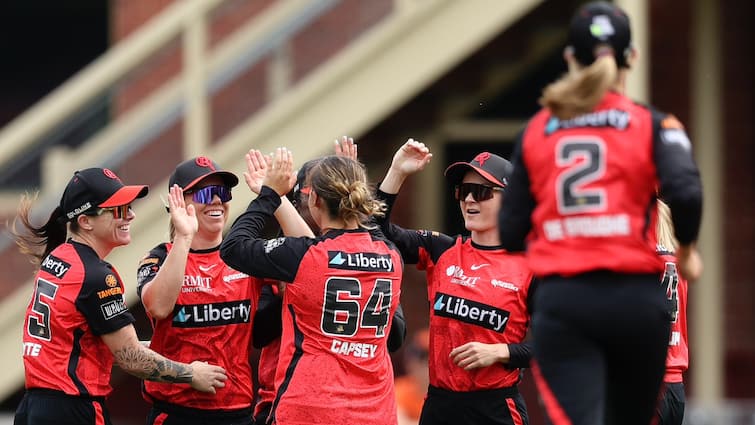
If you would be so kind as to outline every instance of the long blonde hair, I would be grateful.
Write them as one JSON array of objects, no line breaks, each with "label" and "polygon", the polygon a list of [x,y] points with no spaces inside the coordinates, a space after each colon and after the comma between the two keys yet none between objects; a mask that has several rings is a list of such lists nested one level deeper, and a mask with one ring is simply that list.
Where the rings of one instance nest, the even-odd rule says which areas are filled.
[{"label": "long blonde hair", "polygon": [[658,245],[662,246],[666,250],[670,252],[675,252],[680,245],[674,235],[673,227],[670,210],[667,204],[665,204],[662,200],[658,199],[657,201],[658,217],[657,225],[656,229]]},{"label": "long blonde hair", "polygon": [[542,106],[548,108],[554,116],[562,120],[570,119],[591,112],[604,96],[607,91],[616,83],[618,76],[618,67],[610,47],[598,46],[597,50],[604,49],[590,66],[583,67],[576,65],[570,65],[570,71],[558,80],[546,86],[539,101]]}]

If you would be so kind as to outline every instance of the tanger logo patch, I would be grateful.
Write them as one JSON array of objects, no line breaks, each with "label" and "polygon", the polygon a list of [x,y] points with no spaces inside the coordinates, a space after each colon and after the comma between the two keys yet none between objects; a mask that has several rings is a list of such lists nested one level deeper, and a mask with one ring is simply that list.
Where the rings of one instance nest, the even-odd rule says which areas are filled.
[{"label": "tanger logo patch", "polygon": [[62,278],[71,267],[70,264],[50,254],[42,261],[40,268],[44,271],[57,277],[58,278]]},{"label": "tanger logo patch", "polygon": [[328,264],[330,268],[352,270],[386,272],[390,272],[394,270],[392,257],[388,254],[364,253],[348,253],[341,251],[328,251]]},{"label": "tanger logo patch", "polygon": [[111,288],[117,286],[118,282],[116,277],[112,274],[108,274],[105,278],[105,282],[108,287]]},{"label": "tanger logo patch", "polygon": [[492,306],[452,295],[438,292],[435,297],[433,308],[436,315],[453,319],[495,331],[499,333],[503,333],[509,318],[509,312]]},{"label": "tanger logo patch", "polygon": [[220,326],[234,324],[249,323],[251,306],[249,300],[240,300],[231,302],[188,305],[177,305],[175,311],[172,322],[173,326],[179,328],[190,328]]}]

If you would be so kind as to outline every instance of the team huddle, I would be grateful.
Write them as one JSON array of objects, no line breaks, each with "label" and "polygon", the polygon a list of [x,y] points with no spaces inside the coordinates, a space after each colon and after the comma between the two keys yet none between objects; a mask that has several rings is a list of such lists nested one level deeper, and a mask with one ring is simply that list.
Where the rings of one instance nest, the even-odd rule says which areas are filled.
[{"label": "team huddle", "polygon": [[[428,385],[418,422],[422,425],[463,424],[528,424],[527,405],[518,390],[524,368],[532,368],[542,404],[552,424],[681,424],[684,408],[683,372],[687,369],[686,285],[700,276],[702,264],[695,246],[701,220],[702,188],[686,132],[675,118],[625,97],[625,76],[635,57],[627,15],[612,3],[596,2],[582,6],[572,19],[565,56],[570,73],[544,89],[540,110],[521,132],[510,161],[489,151],[449,165],[444,172],[460,208],[466,235],[448,235],[432,230],[406,230],[390,220],[402,183],[432,161],[431,147],[411,138],[398,148],[383,179],[373,188],[357,155],[356,143],[346,136],[335,142],[335,154],[309,161],[295,170],[293,152],[283,147],[268,155],[252,148],[247,154],[243,182],[256,197],[239,217],[229,217],[229,207],[240,178],[203,155],[177,164],[169,179],[167,203],[169,238],[148,252],[138,264],[136,290],[154,330],[149,345],[138,341],[130,313],[123,299],[124,282],[105,257],[115,248],[129,244],[134,201],[149,194],[146,185],[125,185],[111,169],[93,168],[77,171],[68,183],[58,205],[42,227],[30,223],[31,200],[23,198],[18,216],[24,231],[13,230],[20,248],[40,264],[22,331],[27,390],[17,410],[14,424],[111,424],[106,404],[112,364],[143,380],[142,396],[151,406],[146,424],[306,425],[325,424],[397,425],[398,421],[391,354],[402,345],[407,328],[400,302],[404,267],[412,264],[425,272],[429,307]],[[261,349],[257,369],[249,360],[254,349]]]}]

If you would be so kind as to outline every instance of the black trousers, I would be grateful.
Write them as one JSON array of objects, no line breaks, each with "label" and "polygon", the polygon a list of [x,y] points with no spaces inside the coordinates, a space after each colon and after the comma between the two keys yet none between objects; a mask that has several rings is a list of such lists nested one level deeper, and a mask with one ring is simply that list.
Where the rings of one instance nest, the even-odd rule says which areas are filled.
[{"label": "black trousers", "polygon": [[13,425],[112,425],[108,411],[104,403],[104,398],[98,397],[70,396],[60,391],[42,389],[28,389],[24,395],[16,411]]},{"label": "black trousers", "polygon": [[658,405],[657,412],[658,420],[658,425],[682,425],[684,415],[686,400],[684,383],[664,383],[663,395]]},{"label": "black trousers", "polygon": [[516,386],[505,388],[481,391],[461,392],[450,391],[430,386],[419,420],[419,425],[525,425],[529,423],[524,401]]},{"label": "black trousers", "polygon": [[594,272],[569,278],[545,277],[535,293],[534,313],[532,325],[535,363],[533,371],[549,417],[554,425],[565,423],[580,425],[624,424],[637,425],[649,424],[654,416],[664,372],[670,326],[667,314],[665,291],[660,284],[658,275],[631,275],[608,272]]},{"label": "black trousers", "polygon": [[147,425],[253,425],[252,414],[252,409],[250,408],[235,410],[210,410],[190,408],[160,401],[154,401],[153,405],[148,414]]}]

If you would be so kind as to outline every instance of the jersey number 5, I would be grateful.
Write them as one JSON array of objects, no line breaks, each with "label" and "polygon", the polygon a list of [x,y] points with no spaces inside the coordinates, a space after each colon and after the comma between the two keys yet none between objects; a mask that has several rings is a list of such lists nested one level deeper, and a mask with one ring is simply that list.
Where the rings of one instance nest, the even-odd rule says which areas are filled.
[{"label": "jersey number 5", "polygon": [[37,279],[32,308],[32,311],[39,316],[29,315],[28,320],[27,333],[32,337],[50,341],[51,337],[50,322],[50,309],[48,304],[44,301],[42,297],[53,300],[58,290],[58,286],[46,280],[41,279]]},{"label": "jersey number 5", "polygon": [[322,333],[332,336],[354,336],[360,327],[365,328],[375,328],[375,337],[385,337],[385,329],[388,323],[392,294],[391,280],[385,279],[376,279],[372,292],[363,310],[362,310],[358,299],[362,293],[362,284],[358,279],[337,277],[328,279],[325,286],[325,294],[321,324]]},{"label": "jersey number 5", "polygon": [[559,213],[563,215],[601,211],[605,209],[605,191],[599,188],[593,189],[583,189],[582,187],[595,181],[602,177],[605,171],[605,145],[602,139],[588,136],[564,137],[556,145],[556,163],[558,167],[568,167],[557,176],[555,186]]}]

